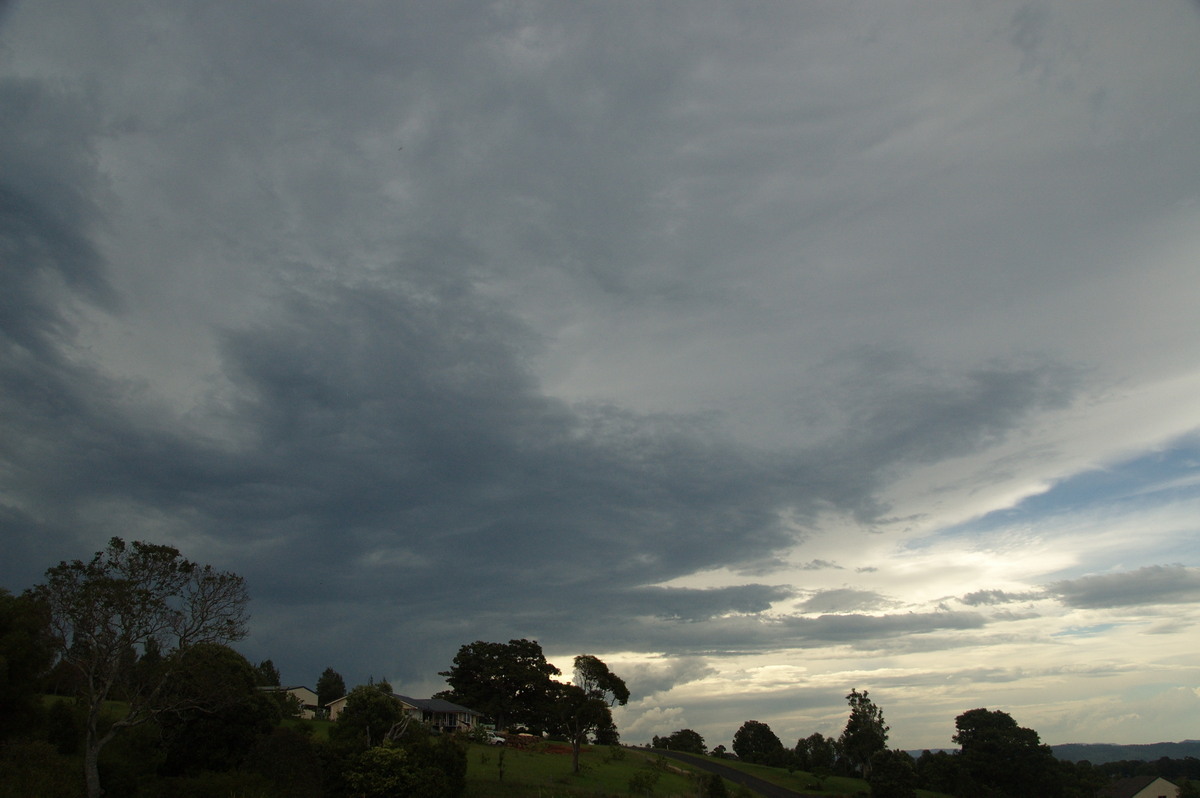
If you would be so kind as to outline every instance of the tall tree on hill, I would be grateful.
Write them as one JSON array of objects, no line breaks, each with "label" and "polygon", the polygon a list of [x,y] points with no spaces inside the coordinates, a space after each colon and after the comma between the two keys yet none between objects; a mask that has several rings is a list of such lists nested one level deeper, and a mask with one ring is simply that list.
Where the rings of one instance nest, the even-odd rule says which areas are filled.
[{"label": "tall tree on hill", "polygon": [[[160,713],[205,703],[206,697],[185,696],[173,698],[183,704],[169,702],[165,688],[182,664],[181,651],[201,643],[228,643],[245,637],[248,598],[242,577],[188,561],[173,547],[134,541],[129,545],[114,536],[105,550],[96,553],[90,561],[62,562],[46,571],[46,581],[32,592],[48,608],[53,651],[61,661],[80,675],[81,699],[86,709],[84,767],[88,798],[97,798],[102,794],[98,765],[100,750],[124,729],[141,724]],[[129,705],[125,715],[104,725],[101,717],[105,699],[120,694]],[[162,651],[156,661],[138,661],[138,653]]]},{"label": "tall tree on hill", "polygon": [[552,719],[562,726],[572,745],[573,772],[579,772],[579,754],[589,732],[613,728],[611,707],[617,704],[625,705],[630,697],[630,692],[624,681],[610,670],[603,661],[592,655],[578,655],[574,661],[574,684],[555,684]]},{"label": "tall tree on hill", "polygon": [[503,644],[479,641],[461,646],[449,671],[438,673],[445,678],[451,689],[439,692],[436,696],[470,708],[491,717],[499,729],[521,724],[540,727],[546,715],[554,685],[551,677],[560,675],[561,671],[547,662],[539,642],[520,638]]},{"label": "tall tree on hill", "polygon": [[778,764],[784,757],[784,746],[778,737],[770,728],[768,724],[754,720],[744,722],[735,734],[732,743],[733,750],[739,759],[756,764]]},{"label": "tall tree on hill", "polygon": [[331,667],[327,667],[321,674],[316,683],[316,690],[318,698],[318,706],[325,707],[329,702],[347,694],[346,686],[342,676]]},{"label": "tall tree on hill", "polygon": [[871,760],[875,753],[886,749],[889,727],[885,724],[882,710],[869,699],[869,692],[853,689],[846,697],[851,710],[846,726],[839,740],[839,746],[843,756],[853,765],[864,778],[869,778],[871,771]]},{"label": "tall tree on hill", "polygon": [[1019,726],[1008,713],[977,708],[959,715],[955,720],[956,732],[951,739],[961,747],[958,761],[971,789],[981,794],[1016,797],[1035,794],[1049,798],[1064,793],[1057,762],[1049,746],[1042,744],[1036,730]]}]

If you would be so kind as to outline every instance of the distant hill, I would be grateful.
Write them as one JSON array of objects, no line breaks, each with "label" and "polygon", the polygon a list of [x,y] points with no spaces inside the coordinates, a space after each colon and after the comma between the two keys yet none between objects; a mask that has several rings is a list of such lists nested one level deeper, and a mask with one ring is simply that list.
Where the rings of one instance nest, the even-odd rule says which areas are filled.
[{"label": "distant hill", "polygon": [[1180,742],[1166,742],[1136,745],[1098,744],[1067,744],[1051,746],[1054,756],[1059,759],[1074,762],[1086,760],[1094,764],[1100,764],[1125,760],[1152,762],[1163,757],[1174,759],[1183,759],[1189,757],[1200,758],[1200,740],[1187,740]]}]

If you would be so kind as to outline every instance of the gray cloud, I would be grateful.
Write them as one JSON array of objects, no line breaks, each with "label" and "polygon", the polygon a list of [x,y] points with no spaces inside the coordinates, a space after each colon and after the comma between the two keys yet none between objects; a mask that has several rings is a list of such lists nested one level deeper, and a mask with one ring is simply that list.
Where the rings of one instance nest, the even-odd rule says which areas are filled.
[{"label": "gray cloud", "polygon": [[798,605],[798,609],[812,613],[835,613],[876,610],[891,605],[893,601],[874,591],[840,588],[819,591]]},{"label": "gray cloud", "polygon": [[844,570],[843,566],[841,566],[835,563],[821,559],[815,559],[809,561],[801,566],[801,570],[822,570],[829,569]]},{"label": "gray cloud", "polygon": [[1032,591],[1022,592],[1011,592],[993,589],[991,590],[981,590],[966,594],[960,598],[961,602],[969,606],[994,605],[1031,601],[1044,598],[1046,594]]},{"label": "gray cloud", "polygon": [[1046,588],[1066,605],[1079,608],[1107,608],[1128,607],[1155,604],[1179,604],[1200,602],[1200,568],[1177,565],[1155,565],[1121,573],[1097,575],[1053,583]]},{"label": "gray cloud", "polygon": [[[890,651],[940,650],[1006,617],[972,612],[891,613],[884,572],[864,566],[876,589],[813,590],[851,555],[836,545],[796,558],[837,517],[898,537],[918,523],[936,526],[940,506],[893,512],[885,495],[900,475],[953,458],[972,458],[1039,429],[1041,415],[1095,396],[1096,377],[1133,386],[1182,374],[1195,308],[1167,312],[1180,291],[1142,296],[1158,325],[1123,311],[1129,274],[1139,286],[1190,284],[1191,260],[1143,275],[1146,231],[1195,193],[1195,108],[1187,48],[1155,47],[1156,59],[1114,57],[1104,43],[1064,49],[1070,16],[993,11],[951,18],[957,35],[942,36],[943,15],[886,9],[868,25],[849,11],[778,5],[748,12],[714,4],[580,6],[563,4],[295,7],[250,1],[233,6],[180,2],[150,8],[78,4],[70,15],[30,3],[3,12],[0,106],[0,581],[19,590],[59,559],[86,556],[111,534],[176,543],[190,556],[244,573],[254,594],[251,651],[305,675],[332,664],[352,678],[428,679],[465,641],[530,636],[557,650],[607,648],[681,658],[643,676],[650,692],[704,676],[704,657],[831,645]],[[1072,607],[1186,600],[1193,574],[1165,568],[1120,581],[1065,581],[1050,588]],[[962,597],[966,607],[1005,604],[1033,596],[982,589]],[[736,583],[708,589],[661,586],[718,571]],[[777,584],[788,563],[804,561],[808,588]],[[1129,20],[1113,6],[1086,19],[1111,32]],[[801,602],[795,616],[766,612],[788,599]],[[300,622],[337,638],[299,635]]]}]

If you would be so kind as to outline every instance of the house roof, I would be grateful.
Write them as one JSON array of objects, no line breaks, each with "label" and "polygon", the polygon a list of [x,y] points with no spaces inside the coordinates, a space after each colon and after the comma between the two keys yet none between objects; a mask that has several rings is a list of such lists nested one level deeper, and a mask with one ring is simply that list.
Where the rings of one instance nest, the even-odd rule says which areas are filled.
[{"label": "house roof", "polygon": [[462,712],[479,716],[478,712],[442,699],[433,698],[429,699],[418,699],[393,693],[393,697],[420,710],[432,712],[455,713]]},{"label": "house roof", "polygon": [[[1100,790],[1097,794],[1098,798],[1132,798],[1162,777],[1153,776],[1137,776],[1121,779]],[[1177,786],[1168,780],[1161,779],[1173,787]]]}]

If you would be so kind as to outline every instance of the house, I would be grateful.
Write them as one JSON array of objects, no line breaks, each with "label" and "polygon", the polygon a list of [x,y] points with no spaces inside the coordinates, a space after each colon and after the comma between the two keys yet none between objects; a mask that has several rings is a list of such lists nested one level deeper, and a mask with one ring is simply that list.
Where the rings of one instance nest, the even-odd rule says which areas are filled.
[{"label": "house", "polygon": [[468,732],[477,726],[482,716],[478,712],[442,699],[419,699],[393,694],[400,702],[409,716],[421,721],[432,729],[439,732]]},{"label": "house", "polygon": [[305,686],[270,686],[259,688],[266,692],[288,694],[297,699],[301,707],[300,718],[311,719],[317,717],[319,713],[318,696],[313,690]]},{"label": "house", "polygon": [[[433,730],[440,732],[468,732],[479,724],[482,717],[478,712],[442,699],[419,699],[392,693],[391,697],[398,702],[406,715],[427,725]],[[343,696],[327,703],[326,708],[330,720],[336,720],[344,709],[348,696]]]},{"label": "house", "polygon": [[1180,788],[1173,783],[1163,778],[1154,776],[1138,776],[1119,780],[1109,785],[1097,793],[1097,798],[1178,798]]}]

